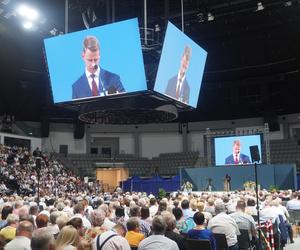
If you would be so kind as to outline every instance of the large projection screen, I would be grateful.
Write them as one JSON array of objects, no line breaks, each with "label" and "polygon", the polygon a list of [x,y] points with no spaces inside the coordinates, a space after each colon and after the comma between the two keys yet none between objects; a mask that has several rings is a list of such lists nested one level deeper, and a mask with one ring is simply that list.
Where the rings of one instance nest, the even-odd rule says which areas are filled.
[{"label": "large projection screen", "polygon": [[[257,146],[259,155],[262,160],[261,153],[261,135],[244,135],[242,136],[218,137],[214,138],[215,156],[215,166],[228,165],[245,165],[253,163],[250,150],[250,146]],[[261,163],[261,160],[260,161],[256,163]]]},{"label": "large projection screen", "polygon": [[[80,99],[90,98],[96,95],[92,96],[92,79],[86,72],[87,67],[84,59],[88,60],[92,63],[97,64],[96,68],[100,70],[96,76],[99,96],[114,94],[142,91],[147,89],[138,25],[137,18],[128,20],[89,29],[50,38],[44,40],[45,52],[52,89],[54,102],[57,103]],[[98,62],[93,58],[89,58],[83,57],[83,42],[89,35],[97,38],[100,49]]]},{"label": "large projection screen", "polygon": [[154,89],[156,91],[183,103],[187,104],[193,107],[197,106],[199,94],[203,76],[205,64],[207,56],[207,52],[182,32],[171,23],[169,21],[166,33],[162,52],[157,74]]}]

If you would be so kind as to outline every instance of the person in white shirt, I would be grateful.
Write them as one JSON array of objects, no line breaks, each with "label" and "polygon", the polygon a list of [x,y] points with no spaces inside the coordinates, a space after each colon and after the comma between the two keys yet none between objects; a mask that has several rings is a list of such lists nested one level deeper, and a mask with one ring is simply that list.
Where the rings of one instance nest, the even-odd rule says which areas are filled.
[{"label": "person in white shirt", "polygon": [[156,250],[160,249],[167,250],[179,250],[178,246],[175,241],[172,240],[164,236],[166,229],[166,225],[165,221],[161,215],[160,215],[153,217],[152,226],[152,233],[153,234],[141,241],[138,247],[139,250]]},{"label": "person in white shirt", "polygon": [[73,209],[74,213],[74,216],[70,218],[72,219],[75,218],[81,218],[83,223],[83,227],[87,229],[91,228],[91,224],[89,220],[84,216],[84,208],[83,204],[79,202],[79,203],[75,205]]},{"label": "person in white shirt", "polygon": [[101,250],[131,250],[130,246],[128,242],[124,237],[126,233],[126,229],[122,224],[118,223],[111,230],[104,232],[96,237],[92,242],[92,250],[96,250],[101,247]]},{"label": "person in white shirt", "polygon": [[155,198],[153,197],[151,198],[150,199],[150,204],[149,208],[150,216],[153,218],[157,212],[158,210],[157,202]]},{"label": "person in white shirt", "polygon": [[286,205],[287,210],[300,210],[300,200],[298,195],[295,191],[292,195],[292,200],[288,201]]},{"label": "person in white shirt", "polygon": [[207,228],[209,229],[214,233],[216,233],[225,234],[229,250],[238,250],[237,237],[240,233],[238,226],[235,221],[235,220],[225,213],[226,211],[224,204],[219,203],[215,205],[215,208],[216,216],[209,220]]},{"label": "person in white shirt", "polygon": [[15,250],[19,249],[26,250],[31,250],[31,241],[33,229],[33,225],[31,222],[24,220],[26,221],[21,221],[18,226],[16,231],[16,235],[15,239],[14,239],[7,244],[5,245],[4,250]]},{"label": "person in white shirt", "polygon": [[264,208],[260,211],[260,223],[264,223],[269,219],[273,222],[271,223],[275,223],[275,222],[278,217],[280,213],[280,211],[276,208],[273,206],[271,206],[272,201],[268,200],[266,200]]}]

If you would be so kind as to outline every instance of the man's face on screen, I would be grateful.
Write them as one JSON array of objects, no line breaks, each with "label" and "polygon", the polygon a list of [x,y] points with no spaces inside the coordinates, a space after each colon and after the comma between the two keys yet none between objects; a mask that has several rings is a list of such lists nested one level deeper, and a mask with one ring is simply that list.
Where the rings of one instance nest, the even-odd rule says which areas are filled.
[{"label": "man's face on screen", "polygon": [[87,70],[91,73],[95,73],[97,69],[95,66],[96,64],[98,67],[100,58],[100,50],[92,51],[88,49],[87,49],[82,53],[82,57],[85,63]]},{"label": "man's face on screen", "polygon": [[234,143],[233,148],[233,152],[235,155],[240,153],[241,147],[241,145],[239,141],[238,141]]}]

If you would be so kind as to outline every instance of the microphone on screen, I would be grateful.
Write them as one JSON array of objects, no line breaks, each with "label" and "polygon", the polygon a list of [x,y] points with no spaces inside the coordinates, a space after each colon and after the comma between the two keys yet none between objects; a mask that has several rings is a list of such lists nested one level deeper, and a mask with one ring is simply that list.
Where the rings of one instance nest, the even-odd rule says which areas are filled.
[{"label": "microphone on screen", "polygon": [[98,65],[94,65],[94,70],[97,70],[98,69]]},{"label": "microphone on screen", "polygon": [[110,86],[108,89],[107,93],[110,95],[110,94],[114,94],[117,93],[117,88],[113,86]]}]

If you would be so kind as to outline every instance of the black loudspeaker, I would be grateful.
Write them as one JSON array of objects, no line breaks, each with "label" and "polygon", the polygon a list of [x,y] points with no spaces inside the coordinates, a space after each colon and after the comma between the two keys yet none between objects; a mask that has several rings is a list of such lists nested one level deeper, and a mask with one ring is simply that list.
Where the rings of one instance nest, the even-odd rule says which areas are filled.
[{"label": "black loudspeaker", "polygon": [[42,118],[41,127],[41,137],[49,137],[49,122],[48,118],[44,117]]},{"label": "black loudspeaker", "polygon": [[265,123],[268,123],[269,129],[269,131],[278,131],[280,130],[280,126],[278,120],[278,118],[275,112],[271,111],[269,111],[265,113],[264,120]]},{"label": "black loudspeaker", "polygon": [[77,121],[76,125],[75,123],[74,131],[74,135],[73,133],[74,139],[82,139],[84,136],[84,123],[83,123],[79,121]]},{"label": "black loudspeaker", "polygon": [[253,145],[255,146],[251,146],[249,147],[251,155],[252,161],[252,163],[256,162],[260,162],[260,158],[259,149],[257,145]]}]

